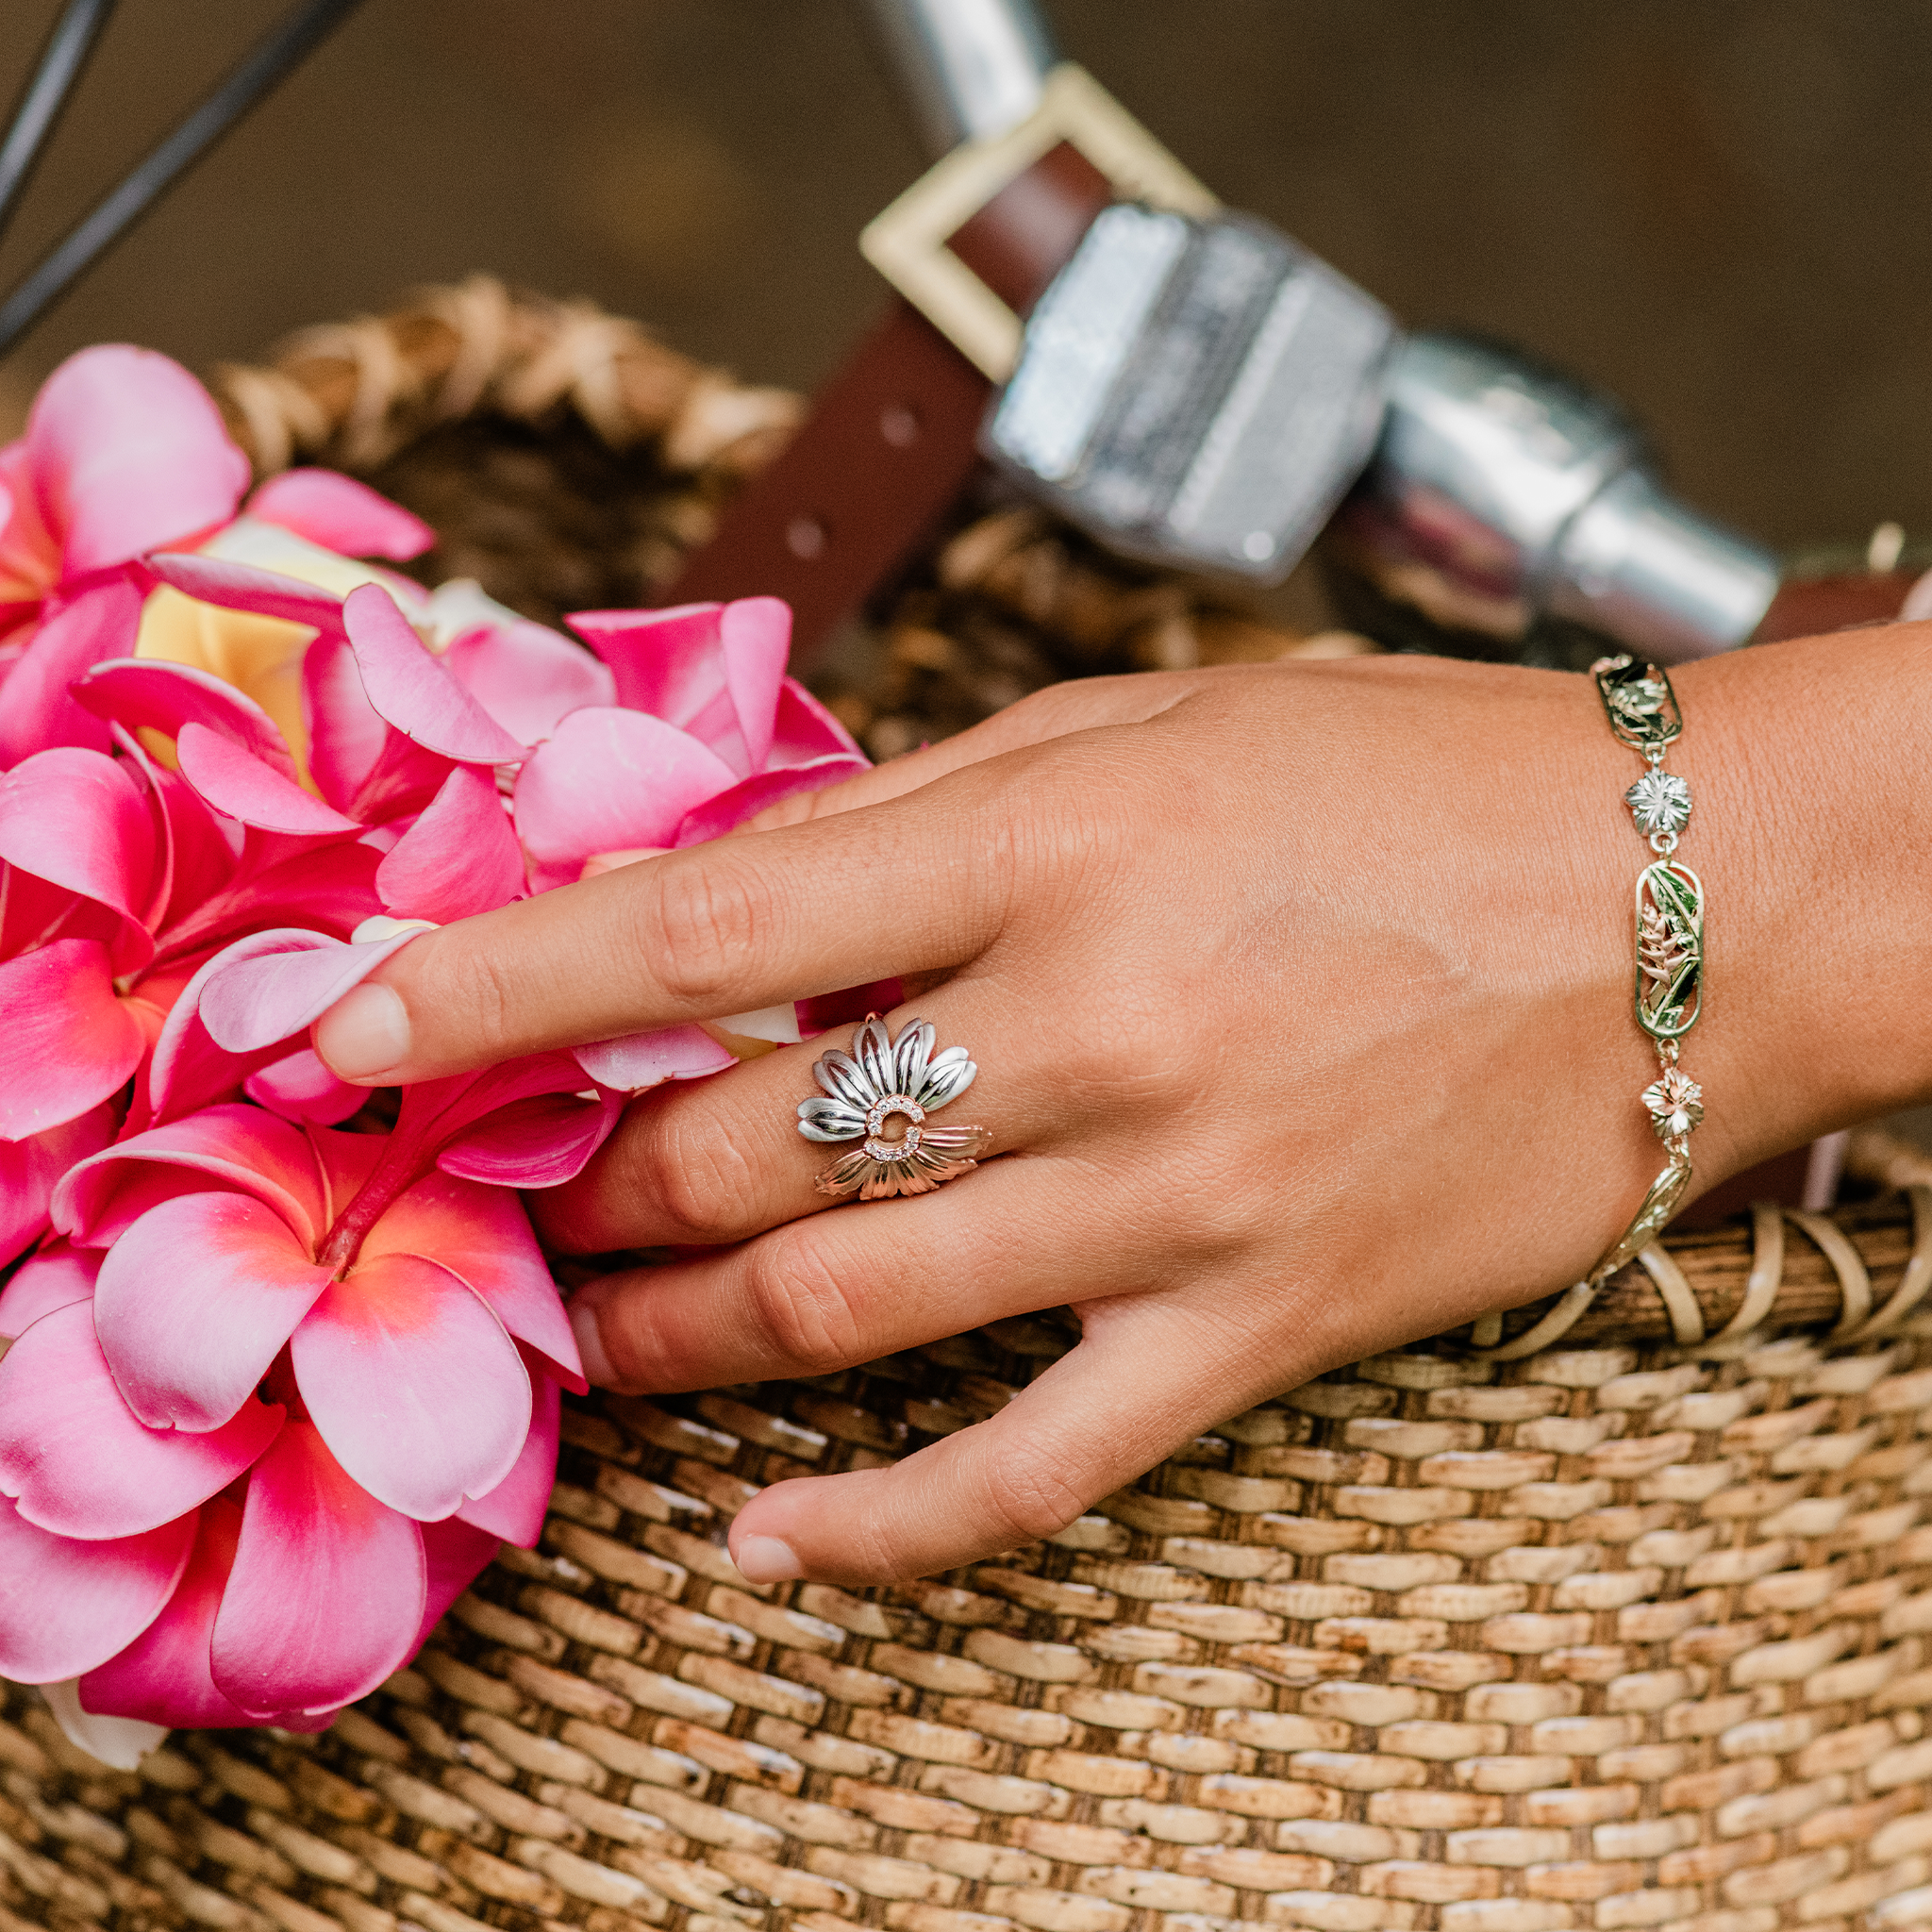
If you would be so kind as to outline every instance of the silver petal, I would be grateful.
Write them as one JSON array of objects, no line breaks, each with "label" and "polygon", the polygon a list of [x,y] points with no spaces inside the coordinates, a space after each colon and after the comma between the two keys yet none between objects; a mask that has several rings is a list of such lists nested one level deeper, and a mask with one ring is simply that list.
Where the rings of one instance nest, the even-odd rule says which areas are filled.
[{"label": "silver petal", "polygon": [[828,1049],[815,1063],[812,1070],[815,1079],[826,1094],[856,1108],[862,1115],[884,1093],[873,1090],[858,1061],[841,1049]]},{"label": "silver petal", "polygon": [[857,1058],[866,1078],[873,1085],[874,1101],[894,1092],[894,1058],[890,1035],[883,1020],[874,1018],[867,1021],[860,1028],[855,1043]]},{"label": "silver petal", "polygon": [[934,1058],[929,1064],[922,1090],[914,1096],[921,1106],[930,1110],[943,1107],[965,1091],[976,1076],[977,1069],[963,1047],[948,1048]]},{"label": "silver petal", "polygon": [[935,1030],[930,1023],[916,1019],[908,1022],[900,1034],[894,1049],[894,1091],[908,1096],[916,1095],[924,1078],[935,1042]]},{"label": "silver petal", "polygon": [[810,1141],[830,1143],[861,1138],[867,1130],[865,1113],[841,1100],[815,1096],[798,1104],[797,1110],[800,1133]]}]

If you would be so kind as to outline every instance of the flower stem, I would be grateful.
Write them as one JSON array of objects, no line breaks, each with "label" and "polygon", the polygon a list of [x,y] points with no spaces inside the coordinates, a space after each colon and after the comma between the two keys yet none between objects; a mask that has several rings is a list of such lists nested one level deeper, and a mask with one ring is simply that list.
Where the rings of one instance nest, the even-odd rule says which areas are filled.
[{"label": "flower stem", "polygon": [[408,1132],[400,1124],[389,1137],[383,1153],[367,1180],[338,1215],[318,1253],[317,1261],[340,1280],[353,1264],[364,1239],[397,1198],[431,1169],[437,1150],[421,1132]]}]

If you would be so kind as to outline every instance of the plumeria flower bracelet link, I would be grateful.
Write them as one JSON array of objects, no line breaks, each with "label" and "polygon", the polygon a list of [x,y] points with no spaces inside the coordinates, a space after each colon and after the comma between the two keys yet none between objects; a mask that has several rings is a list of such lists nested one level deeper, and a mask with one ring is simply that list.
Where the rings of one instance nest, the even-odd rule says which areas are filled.
[{"label": "plumeria flower bracelet link", "polygon": [[1693,803],[1687,781],[1662,768],[1670,747],[1683,731],[1681,711],[1665,670],[1620,653],[1595,661],[1591,670],[1613,735],[1645,760],[1645,771],[1624,794],[1638,829],[1656,857],[1640,874],[1635,888],[1635,1018],[1658,1056],[1658,1077],[1640,1095],[1667,1158],[1623,1235],[1540,1323],[1501,1347],[1502,1317],[1492,1314],[1475,1324],[1472,1341],[1496,1359],[1517,1358],[1547,1346],[1575,1323],[1605,1281],[1635,1257],[1657,1280],[1680,1343],[1703,1340],[1703,1320],[1688,1284],[1668,1256],[1652,1244],[1679,1205],[1692,1176],[1689,1138],[1704,1117],[1701,1086],[1679,1065],[1680,1042],[1700,1018],[1703,988],[1705,894],[1699,875],[1674,858]]},{"label": "plumeria flower bracelet link", "polygon": [[[973,1125],[932,1126],[926,1117],[954,1100],[971,1085],[978,1070],[964,1047],[953,1047],[935,1053],[935,1027],[920,1018],[908,1019],[894,1042],[880,1016],[872,1013],[854,1035],[851,1052],[830,1048],[812,1066],[813,1076],[823,1092],[798,1104],[798,1131],[808,1140],[830,1144],[858,1140],[863,1144],[837,1159],[817,1177],[817,1191],[837,1199],[873,1200],[924,1193],[973,1169],[992,1141],[990,1129]],[[903,1120],[903,1132],[889,1139],[888,1125]]]}]

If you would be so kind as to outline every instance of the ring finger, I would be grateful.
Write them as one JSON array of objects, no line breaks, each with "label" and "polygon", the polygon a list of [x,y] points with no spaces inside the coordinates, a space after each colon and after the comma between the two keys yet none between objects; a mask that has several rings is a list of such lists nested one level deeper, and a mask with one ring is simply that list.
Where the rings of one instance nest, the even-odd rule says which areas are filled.
[{"label": "ring finger", "polygon": [[[575,1181],[530,1198],[545,1238],[566,1251],[594,1253],[625,1247],[738,1241],[834,1204],[817,1186],[818,1176],[865,1143],[863,1108],[895,1100],[924,1101],[919,1115],[894,1107],[880,1119],[879,1134],[909,1149],[928,1134],[926,1172],[957,1128],[981,1124],[988,1135],[977,1158],[1041,1144],[1059,1124],[1049,1066],[1038,1059],[1038,1029],[1005,1035],[993,1024],[987,980],[958,981],[889,1016],[891,1063],[858,1051],[863,1028],[844,1029],[760,1057],[717,1078],[661,1086],[634,1102],[614,1134]],[[986,1054],[985,1065],[963,1090],[947,1074],[951,1053],[968,1047]],[[822,1130],[841,1137],[819,1142],[800,1133],[799,1102],[814,1101]],[[833,1062],[832,1091],[814,1080],[813,1066],[824,1058]],[[929,1022],[927,1056],[908,1037],[920,1019]]]}]

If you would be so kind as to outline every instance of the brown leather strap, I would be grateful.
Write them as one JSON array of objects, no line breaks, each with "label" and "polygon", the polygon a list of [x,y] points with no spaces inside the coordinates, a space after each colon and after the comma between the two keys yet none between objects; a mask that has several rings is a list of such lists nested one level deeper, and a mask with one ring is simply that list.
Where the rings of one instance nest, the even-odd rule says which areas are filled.
[{"label": "brown leather strap", "polygon": [[[778,459],[727,509],[712,541],[690,558],[664,600],[672,605],[765,593],[782,597],[793,607],[793,667],[808,663],[827,636],[908,555],[957,497],[976,462],[975,437],[991,386],[912,306],[896,298],[887,315],[816,397],[810,416]],[[994,292],[1024,315],[1072,253],[1093,218],[1113,196],[1106,177],[1064,142],[1045,155],[963,225],[947,244]]]},{"label": "brown leather strap", "polygon": [[1859,573],[1790,580],[1781,584],[1752,641],[1759,643],[1820,635],[1853,626],[1895,620],[1916,578],[1916,573]]}]

